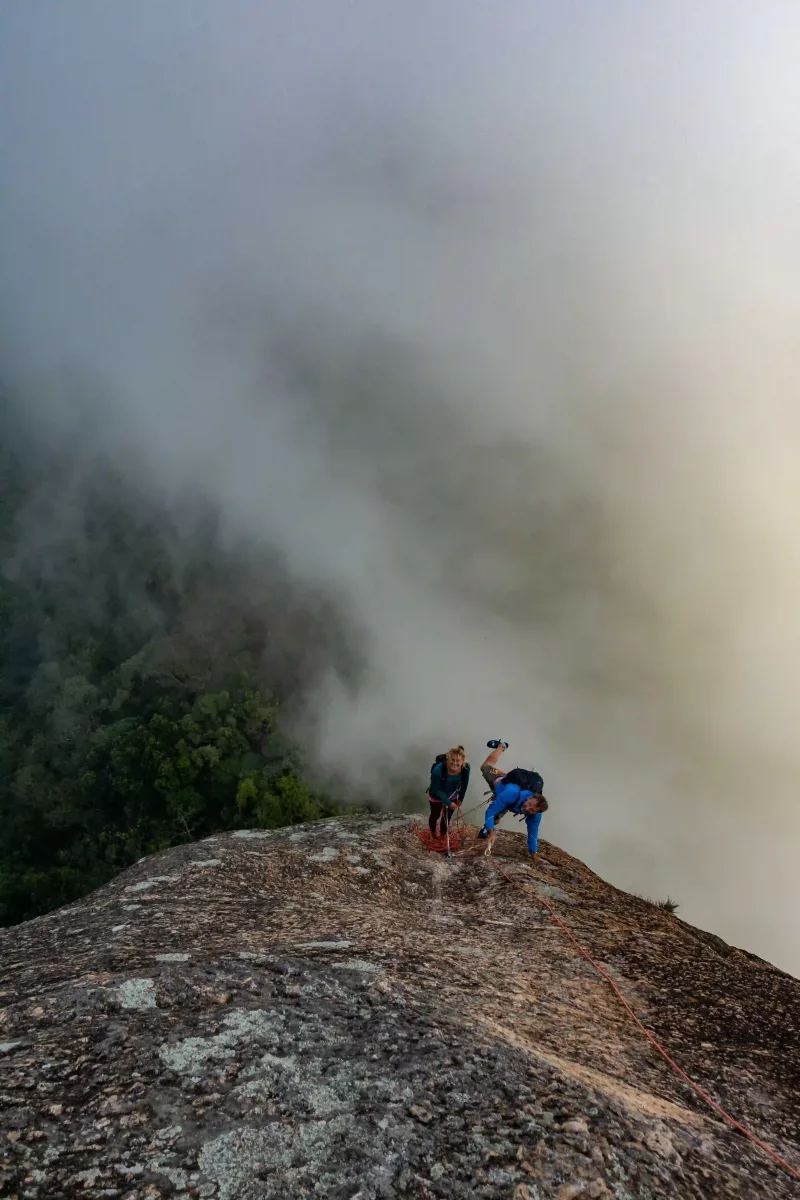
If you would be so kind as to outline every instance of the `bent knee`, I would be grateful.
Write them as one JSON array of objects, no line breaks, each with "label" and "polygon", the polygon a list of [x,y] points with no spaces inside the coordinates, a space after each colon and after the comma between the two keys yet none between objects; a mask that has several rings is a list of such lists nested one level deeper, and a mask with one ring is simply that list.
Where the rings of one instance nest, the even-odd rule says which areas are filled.
[{"label": "bent knee", "polygon": [[493,791],[498,781],[498,780],[504,776],[505,772],[488,762],[484,762],[480,768],[482,776]]}]

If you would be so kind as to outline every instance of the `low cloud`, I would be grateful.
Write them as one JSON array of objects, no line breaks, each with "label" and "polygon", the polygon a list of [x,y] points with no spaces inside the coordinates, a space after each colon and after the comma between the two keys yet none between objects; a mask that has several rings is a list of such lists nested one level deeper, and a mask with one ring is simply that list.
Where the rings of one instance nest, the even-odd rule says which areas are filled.
[{"label": "low cloud", "polygon": [[241,2],[226,7],[137,5],[130,13],[87,2],[68,14],[34,2],[0,16],[3,68],[0,149],[8,182],[0,207],[5,264],[0,291],[5,370],[41,438],[106,457],[168,503],[191,487],[219,512],[224,531],[254,555],[277,549],[290,575],[343,596],[368,658],[356,690],[329,671],[305,714],[319,762],[361,787],[417,769],[457,738],[479,762],[487,736],[506,736],[514,761],[540,768],[552,803],[543,832],[621,886],[678,898],[682,915],[797,971],[798,744],[793,726],[800,680],[796,350],[797,81],[785,8],[716,5],[648,13],[635,6],[439,4],[434,15],[396,2],[351,6],[347,14],[310,2],[283,13]]}]

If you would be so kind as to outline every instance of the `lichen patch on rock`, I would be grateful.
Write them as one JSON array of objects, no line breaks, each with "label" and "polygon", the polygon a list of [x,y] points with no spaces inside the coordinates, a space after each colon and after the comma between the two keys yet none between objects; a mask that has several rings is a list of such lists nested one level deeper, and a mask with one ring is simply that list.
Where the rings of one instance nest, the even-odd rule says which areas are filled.
[{"label": "lichen patch on rock", "polygon": [[340,854],[340,850],[336,847],[326,846],[317,854],[313,855],[309,855],[309,861],[314,862],[329,863],[337,859]]},{"label": "lichen patch on rock", "polygon": [[317,941],[297,943],[296,949],[343,950],[349,949],[352,944],[350,941]]},{"label": "lichen patch on rock", "polygon": [[147,891],[160,884],[173,882],[175,877],[169,876],[154,876],[137,883],[128,886],[124,889],[126,893],[134,893]]},{"label": "lichen patch on rock", "polygon": [[145,1010],[157,1007],[154,980],[147,978],[139,978],[124,981],[119,985],[118,992],[121,1006],[125,1009],[132,1009]]}]

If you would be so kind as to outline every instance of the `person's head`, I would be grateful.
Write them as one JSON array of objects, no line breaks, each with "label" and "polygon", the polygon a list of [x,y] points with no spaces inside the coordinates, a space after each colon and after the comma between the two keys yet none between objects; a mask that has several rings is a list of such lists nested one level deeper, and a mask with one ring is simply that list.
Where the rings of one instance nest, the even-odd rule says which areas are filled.
[{"label": "person's head", "polygon": [[463,745],[458,745],[449,749],[446,756],[446,764],[448,775],[454,775],[459,774],[462,770],[466,760],[465,751]]},{"label": "person's head", "polygon": [[526,815],[533,815],[537,813],[544,813],[549,807],[548,802],[543,794],[536,794],[525,800],[520,811]]}]

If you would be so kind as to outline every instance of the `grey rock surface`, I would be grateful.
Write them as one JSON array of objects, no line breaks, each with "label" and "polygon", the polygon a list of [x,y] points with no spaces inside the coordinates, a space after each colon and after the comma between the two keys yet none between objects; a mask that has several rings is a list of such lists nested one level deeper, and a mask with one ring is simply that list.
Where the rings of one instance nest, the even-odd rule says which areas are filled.
[{"label": "grey rock surface", "polygon": [[1,933],[0,1083],[3,1194],[33,1200],[79,1197],[157,1198],[377,1200],[397,1196],[541,1200],[799,1196],[800,1188],[758,1149],[727,1126],[677,1077],[625,1014],[614,996],[536,900],[542,895],[602,963],[643,1020],[701,1085],[790,1161],[800,1163],[797,1095],[800,982],[602,881],[575,859],[544,843],[542,862],[531,867],[521,834],[500,833],[497,862],[526,892],[520,895],[467,835],[461,854],[448,861],[425,850],[407,818],[363,817],[279,830],[218,834],[210,844],[184,845],[141,863],[79,904]]}]

